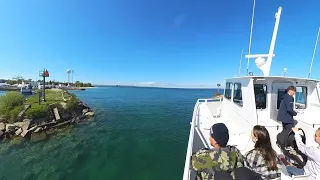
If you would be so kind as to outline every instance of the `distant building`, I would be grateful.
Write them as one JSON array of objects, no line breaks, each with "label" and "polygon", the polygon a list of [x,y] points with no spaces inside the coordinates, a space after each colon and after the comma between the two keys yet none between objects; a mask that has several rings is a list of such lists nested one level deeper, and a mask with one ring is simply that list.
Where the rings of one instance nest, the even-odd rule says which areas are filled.
[{"label": "distant building", "polygon": [[8,80],[2,79],[0,79],[0,83],[6,83],[7,81]]}]

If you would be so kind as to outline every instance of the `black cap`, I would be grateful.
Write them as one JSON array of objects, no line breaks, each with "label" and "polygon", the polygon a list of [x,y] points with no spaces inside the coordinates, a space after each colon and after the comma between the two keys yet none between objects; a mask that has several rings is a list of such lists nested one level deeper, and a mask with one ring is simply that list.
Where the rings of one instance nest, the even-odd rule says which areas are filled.
[{"label": "black cap", "polygon": [[210,134],[212,138],[216,141],[218,145],[225,147],[227,145],[229,138],[229,134],[228,129],[224,123],[217,123],[213,125],[210,130]]}]

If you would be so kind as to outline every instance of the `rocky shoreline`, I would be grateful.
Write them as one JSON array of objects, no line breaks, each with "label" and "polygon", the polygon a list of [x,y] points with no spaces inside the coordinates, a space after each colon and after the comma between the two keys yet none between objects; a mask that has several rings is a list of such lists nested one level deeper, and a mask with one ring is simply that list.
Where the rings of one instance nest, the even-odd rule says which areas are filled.
[{"label": "rocky shoreline", "polygon": [[94,116],[95,112],[89,107],[84,103],[79,100],[73,95],[72,95],[66,91],[63,92],[67,94],[76,99],[73,105],[73,109],[71,110],[67,108],[67,104],[70,99],[63,102],[50,104],[47,106],[49,110],[44,116],[36,119],[30,119],[26,117],[26,111],[34,105],[26,104],[23,109],[19,114],[16,122],[10,123],[4,118],[0,116],[0,141],[9,140],[13,139],[17,137],[21,137],[29,139],[33,141],[37,141],[46,138],[47,132],[51,133],[57,129],[69,125],[78,123]]}]

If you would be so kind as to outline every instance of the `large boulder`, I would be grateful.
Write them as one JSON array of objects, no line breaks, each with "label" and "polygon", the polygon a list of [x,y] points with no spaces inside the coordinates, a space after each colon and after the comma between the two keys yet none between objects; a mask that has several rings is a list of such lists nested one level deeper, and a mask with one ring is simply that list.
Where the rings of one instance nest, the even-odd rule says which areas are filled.
[{"label": "large boulder", "polygon": [[40,132],[44,129],[41,127],[37,127],[36,130],[34,130],[35,133]]},{"label": "large boulder", "polygon": [[23,130],[21,134],[19,134],[23,137],[24,137],[28,135],[30,131],[28,130]]},{"label": "large boulder", "polygon": [[21,122],[17,122],[13,124],[15,125],[22,128],[24,130],[28,130],[30,125],[31,121],[30,119],[26,119]]},{"label": "large boulder", "polygon": [[92,117],[96,114],[93,112],[88,112],[84,115],[88,117]]},{"label": "large boulder", "polygon": [[11,124],[6,124],[6,132],[9,132],[15,130],[16,126],[17,125]]},{"label": "large boulder", "polygon": [[24,107],[24,109],[18,114],[18,118],[20,121],[25,114],[25,112],[32,106],[30,104],[26,104]]},{"label": "large boulder", "polygon": [[84,114],[85,114],[90,110],[86,109],[83,109],[82,112]]},{"label": "large boulder", "polygon": [[34,126],[30,128],[29,131],[33,131],[32,132],[36,130],[38,127],[39,126]]},{"label": "large boulder", "polygon": [[56,121],[59,122],[61,118],[60,117],[59,112],[57,108],[54,108],[53,110],[55,117]]},{"label": "large boulder", "polygon": [[20,135],[22,132],[23,131],[22,128],[19,128],[19,129],[15,131],[16,136],[17,135]]},{"label": "large boulder", "polygon": [[0,131],[4,131],[6,128],[5,124],[2,122],[0,124]]}]

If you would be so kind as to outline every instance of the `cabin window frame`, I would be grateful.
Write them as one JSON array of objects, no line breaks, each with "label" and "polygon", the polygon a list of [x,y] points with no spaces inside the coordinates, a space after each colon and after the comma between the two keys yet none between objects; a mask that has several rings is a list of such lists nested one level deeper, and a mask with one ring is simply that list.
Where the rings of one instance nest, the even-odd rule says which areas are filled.
[{"label": "cabin window frame", "polygon": [[[235,82],[234,84],[233,82],[233,86],[232,90],[233,88],[232,92],[233,96],[232,97],[232,102],[240,107],[243,107],[243,103],[242,92],[242,83],[240,82]],[[238,89],[240,84],[240,89],[241,91],[240,90],[241,95],[241,99],[242,103],[239,103],[235,102],[236,88],[235,89],[236,84]]]},{"label": "cabin window frame", "polygon": [[[299,85],[294,87],[296,87],[296,89],[299,87],[301,87],[302,92],[301,92],[305,102],[303,104],[306,106],[303,108],[298,108],[302,110],[307,109],[308,105],[307,107],[308,101],[308,88],[307,86]],[[296,110],[297,98],[297,94],[295,94],[295,100],[294,98],[295,102],[295,108]],[[305,95],[304,97],[304,93],[305,91]]]},{"label": "cabin window frame", "polygon": [[[224,94],[224,98],[231,101],[232,97],[233,99],[233,93],[232,95],[233,89],[233,83],[231,82],[226,82],[225,90]],[[227,96],[227,92],[229,92],[229,96]]]},{"label": "cabin window frame", "polygon": [[[263,83],[259,84],[255,84],[253,85],[253,89],[255,100],[255,102],[256,110],[263,111],[267,110],[268,108],[268,84],[266,83]],[[256,93],[254,87],[256,85],[260,85],[265,86],[266,91],[265,92],[265,108],[257,108],[256,103],[257,105],[256,97]]]}]

